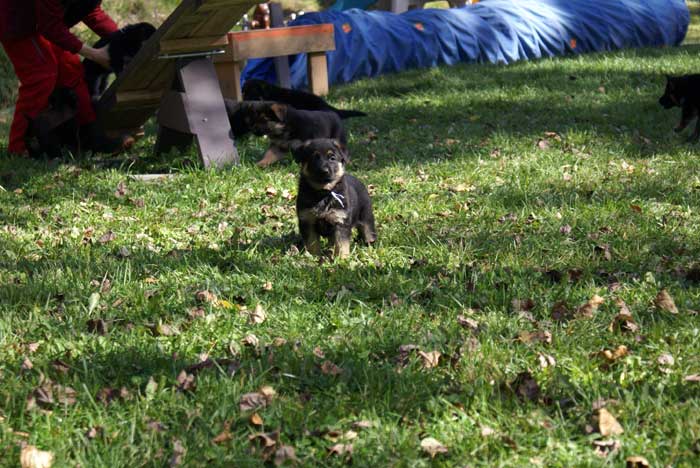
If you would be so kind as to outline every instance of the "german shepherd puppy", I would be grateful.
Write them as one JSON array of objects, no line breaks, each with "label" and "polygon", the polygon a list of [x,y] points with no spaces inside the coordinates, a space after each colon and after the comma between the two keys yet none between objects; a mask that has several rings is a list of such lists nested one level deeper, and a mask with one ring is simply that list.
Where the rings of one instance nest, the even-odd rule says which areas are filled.
[{"label": "german shepherd puppy", "polygon": [[370,196],[364,184],[344,171],[348,158],[343,146],[336,140],[324,138],[311,140],[295,145],[292,150],[295,159],[300,165],[300,176],[296,207],[300,232],[306,249],[314,255],[321,255],[320,237],[330,238],[334,247],[334,255],[342,258],[349,256],[352,231],[355,227],[367,245],[375,242],[377,237],[375,223]]},{"label": "german shepherd puppy", "polygon": [[[700,110],[700,74],[693,74],[675,77],[666,75],[667,81],[664,95],[659,100],[659,104],[668,109],[675,107],[681,107],[682,110],[680,123],[673,129],[676,133],[683,131],[698,114]],[[700,137],[700,119],[697,120],[695,128],[688,141],[697,141]]]},{"label": "german shepherd puppy", "polygon": [[257,165],[265,167],[283,158],[292,146],[308,140],[321,138],[336,139],[345,150],[347,143],[347,135],[339,116],[335,112],[299,110],[291,106],[282,103],[263,101],[247,101],[237,102],[229,100],[224,100],[234,136],[242,135],[249,132],[259,136],[266,135],[270,138],[271,145]]},{"label": "german shepherd puppy", "polygon": [[97,41],[93,47],[98,48],[108,46],[111,70],[107,70],[92,60],[87,59],[83,60],[84,71],[88,89],[93,101],[97,100],[104,92],[107,86],[110,74],[114,73],[118,76],[129,62],[138,52],[142,45],[156,30],[154,26],[148,23],[138,23],[136,24],[128,25],[104,38]]},{"label": "german shepherd puppy", "polygon": [[242,91],[244,100],[253,100],[274,101],[290,105],[299,110],[310,110],[334,112],[342,119],[368,116],[364,112],[353,110],[344,110],[333,107],[320,97],[308,92],[284,88],[256,79],[250,79],[245,82]]},{"label": "german shepherd puppy", "polygon": [[50,95],[48,107],[34,118],[25,115],[29,125],[25,135],[25,144],[30,156],[34,158],[39,158],[45,155],[51,159],[62,158],[61,148],[66,147],[75,152],[80,152],[80,129],[76,118],[77,112],[77,98],[73,90],[66,88],[58,88]]}]

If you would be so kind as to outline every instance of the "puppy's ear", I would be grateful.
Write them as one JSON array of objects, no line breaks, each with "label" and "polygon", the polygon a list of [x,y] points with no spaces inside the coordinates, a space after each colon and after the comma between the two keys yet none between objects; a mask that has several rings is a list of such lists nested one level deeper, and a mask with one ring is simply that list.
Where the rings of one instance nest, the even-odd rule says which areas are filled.
[{"label": "puppy's ear", "polygon": [[271,105],[270,104],[270,109],[281,123],[286,121],[287,110],[287,106],[283,104],[276,103]]},{"label": "puppy's ear", "polygon": [[295,161],[300,164],[304,162],[308,155],[308,150],[310,146],[311,142],[307,141],[303,142],[299,140],[293,142],[290,146],[291,151]]},{"label": "puppy's ear", "polygon": [[348,151],[346,145],[343,144],[339,141],[333,138],[332,143],[333,145],[338,151],[341,156],[341,162],[346,165],[349,161],[349,156]]}]

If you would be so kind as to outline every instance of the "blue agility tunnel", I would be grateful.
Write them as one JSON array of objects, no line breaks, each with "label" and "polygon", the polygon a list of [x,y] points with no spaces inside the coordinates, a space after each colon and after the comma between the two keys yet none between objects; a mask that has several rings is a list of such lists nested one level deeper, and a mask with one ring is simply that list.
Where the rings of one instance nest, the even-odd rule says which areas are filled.
[{"label": "blue agility tunnel", "polygon": [[[399,15],[381,11],[365,11],[357,9],[345,11],[328,11],[305,14],[289,25],[332,23],[335,28],[336,50],[328,53],[329,80],[331,84],[349,82],[360,78],[377,76],[409,69],[461,63],[510,63],[514,61],[636,47],[677,46],[684,39],[689,23],[689,12],[684,0],[484,0],[476,4],[454,9],[436,9],[412,10]],[[242,75],[242,81],[253,78],[276,81],[272,59],[259,59],[249,61]],[[290,56],[292,86],[299,89],[307,86],[306,55]]]}]

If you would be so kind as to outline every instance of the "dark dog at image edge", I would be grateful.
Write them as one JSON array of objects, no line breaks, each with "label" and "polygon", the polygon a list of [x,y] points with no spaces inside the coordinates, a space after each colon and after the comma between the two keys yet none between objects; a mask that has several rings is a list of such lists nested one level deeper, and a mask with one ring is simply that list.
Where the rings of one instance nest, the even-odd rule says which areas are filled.
[{"label": "dark dog at image edge", "polygon": [[314,139],[295,146],[291,149],[295,159],[300,165],[300,178],[296,206],[300,233],[307,251],[314,255],[321,255],[321,238],[328,238],[332,242],[334,255],[343,258],[349,255],[353,229],[357,229],[365,243],[372,244],[377,238],[375,223],[370,196],[364,184],[344,171],[348,156],[339,141],[328,139]]},{"label": "dark dog at image edge", "polygon": [[35,117],[25,116],[28,123],[28,128],[25,134],[25,144],[30,156],[37,159],[45,155],[52,160],[62,156],[61,148],[65,147],[76,153],[80,153],[80,130],[76,119],[77,111],[77,96],[70,88],[57,88],[49,97],[48,107]]},{"label": "dark dog at image edge", "polygon": [[364,112],[353,110],[344,110],[333,107],[320,97],[307,92],[279,87],[261,80],[255,79],[250,79],[245,81],[244,85],[242,89],[243,99],[250,101],[258,100],[279,102],[290,105],[299,110],[312,110],[334,112],[342,119],[368,116]]},{"label": "dark dog at image edge", "polygon": [[[674,107],[682,107],[680,123],[673,129],[676,133],[683,131],[698,114],[700,110],[700,74],[694,74],[675,77],[668,76],[664,95],[659,100],[659,104],[666,109],[670,109]],[[697,141],[700,137],[700,119],[698,119],[694,130],[687,141]]]},{"label": "dark dog at image edge", "polygon": [[156,30],[154,26],[148,23],[138,23],[136,24],[128,25],[96,42],[92,47],[99,48],[107,46],[110,59],[110,70],[104,68],[92,60],[87,59],[83,60],[84,74],[88,89],[93,101],[97,100],[104,92],[108,84],[110,74],[114,73],[118,76],[129,62],[138,52],[143,44]]},{"label": "dark dog at image edge", "polygon": [[322,138],[336,139],[345,150],[347,143],[347,135],[340,118],[335,112],[299,110],[291,106],[282,103],[261,101],[247,101],[237,102],[230,100],[225,100],[227,112],[234,136],[237,137],[247,133],[252,133],[258,136],[267,135],[270,139],[271,146],[257,165],[265,167],[283,158],[293,146],[305,141]]}]

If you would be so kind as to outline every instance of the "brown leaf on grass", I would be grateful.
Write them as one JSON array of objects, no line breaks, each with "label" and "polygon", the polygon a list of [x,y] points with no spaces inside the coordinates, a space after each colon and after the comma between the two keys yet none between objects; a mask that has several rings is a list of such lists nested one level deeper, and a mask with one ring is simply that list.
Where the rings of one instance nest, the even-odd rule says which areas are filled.
[{"label": "brown leaf on grass", "polygon": [[530,372],[525,371],[520,373],[510,385],[510,387],[514,392],[517,397],[521,400],[531,401],[534,402],[539,400],[540,394],[540,388],[537,382]]},{"label": "brown leaf on grass", "polygon": [[480,430],[480,433],[482,437],[487,438],[485,437],[490,437],[496,434],[496,432],[493,428],[486,426],[482,426]]},{"label": "brown leaf on grass", "polygon": [[47,451],[43,451],[32,445],[26,445],[21,449],[20,456],[20,464],[21,468],[49,468],[53,465],[54,457],[54,453]]},{"label": "brown leaf on grass", "polygon": [[179,439],[173,439],[173,454],[168,465],[172,468],[181,465],[184,457],[186,453],[186,450]]},{"label": "brown leaf on grass", "polygon": [[647,459],[641,456],[631,456],[626,458],[626,468],[649,468],[650,465]]},{"label": "brown leaf on grass", "polygon": [[188,310],[188,315],[191,320],[194,320],[199,318],[203,318],[207,315],[206,314],[205,310],[200,307],[195,307]]},{"label": "brown leaf on grass", "polygon": [[692,374],[684,377],[684,381],[689,382],[691,382],[695,383],[700,382],[700,374]]},{"label": "brown leaf on grass", "polygon": [[213,438],[211,442],[214,444],[220,444],[227,441],[231,440],[233,437],[230,432],[230,427],[231,423],[228,421],[226,421],[223,426],[223,431]]},{"label": "brown leaf on grass", "polygon": [[193,391],[196,387],[195,376],[186,372],[184,369],[178,375],[176,379],[177,385],[178,383],[177,389],[181,391]]},{"label": "brown leaf on grass", "polygon": [[576,310],[576,315],[581,316],[585,318],[592,318],[597,311],[600,305],[604,303],[604,298],[597,295],[595,295],[590,299]]},{"label": "brown leaf on grass", "polygon": [[512,309],[515,314],[522,311],[531,311],[535,306],[535,302],[531,299],[513,299],[511,302]]},{"label": "brown leaf on grass", "polygon": [[335,376],[339,375],[343,373],[343,369],[339,367],[330,361],[326,360],[321,365],[321,370],[323,374],[327,375],[331,375]]},{"label": "brown leaf on grass", "polygon": [[272,282],[268,281],[263,284],[262,289],[265,291],[271,291],[273,290],[273,286]]},{"label": "brown leaf on grass", "polygon": [[126,185],[123,181],[120,181],[117,186],[115,191],[114,194],[115,197],[120,198],[124,197],[128,192]]},{"label": "brown leaf on grass", "polygon": [[434,368],[438,366],[441,355],[440,351],[433,351],[429,352],[419,351],[418,353],[421,358],[422,362],[423,368],[428,369]]},{"label": "brown leaf on grass", "polygon": [[572,318],[573,314],[568,308],[567,304],[563,301],[558,301],[553,305],[552,310],[552,319],[559,322],[568,320]]},{"label": "brown leaf on grass", "polygon": [[613,415],[605,408],[600,408],[594,416],[594,426],[603,437],[617,436],[624,433],[624,429]]},{"label": "brown leaf on grass", "polygon": [[614,349],[604,349],[596,353],[595,354],[605,360],[607,364],[611,364],[625,357],[629,354],[628,348],[624,345],[620,345]]},{"label": "brown leaf on grass", "polygon": [[546,139],[538,139],[537,143],[536,145],[539,149],[544,150],[548,149],[550,146],[550,144],[548,140]]},{"label": "brown leaf on grass", "polygon": [[297,460],[294,447],[287,445],[282,445],[276,450],[274,458],[274,462],[275,466],[280,466],[288,462],[295,463],[299,460]]},{"label": "brown leaf on grass", "polygon": [[152,325],[149,328],[154,336],[175,336],[180,334],[179,330],[176,326],[163,323],[159,322],[158,324]]},{"label": "brown leaf on grass", "polygon": [[264,424],[262,417],[257,413],[254,413],[250,416],[249,421],[252,425],[259,426],[263,426]]},{"label": "brown leaf on grass", "polygon": [[253,453],[260,451],[263,458],[267,460],[274,452],[274,447],[279,443],[280,431],[272,431],[274,432],[251,434],[248,439],[252,446]]},{"label": "brown leaf on grass", "polygon": [[38,349],[40,345],[40,343],[36,342],[31,342],[33,343],[29,343],[26,345],[28,353],[33,354],[31,353],[35,353]]},{"label": "brown leaf on grass", "polygon": [[672,314],[678,314],[678,310],[673,299],[666,289],[662,289],[657,295],[654,301],[655,306],[661,310],[668,312]]},{"label": "brown leaf on grass", "polygon": [[106,387],[99,390],[96,395],[96,400],[106,405],[116,400],[127,400],[131,398],[130,393],[126,387],[122,387],[119,389],[108,387]]},{"label": "brown leaf on grass", "polygon": [[633,333],[638,331],[639,327],[632,316],[631,312],[625,303],[622,299],[617,298],[615,301],[620,310],[609,326],[609,331],[612,332],[616,331]]},{"label": "brown leaf on grass", "polygon": [[24,371],[26,371],[30,370],[34,367],[32,361],[25,357],[21,365],[21,369]]},{"label": "brown leaf on grass", "polygon": [[464,328],[469,329],[474,332],[479,332],[479,322],[463,315],[458,315],[457,318],[458,323]]},{"label": "brown leaf on grass", "polygon": [[201,303],[215,303],[219,300],[218,299],[216,295],[207,290],[200,290],[195,293],[195,299]]},{"label": "brown leaf on grass", "polygon": [[617,440],[612,439],[610,440],[594,440],[592,443],[594,447],[594,453],[601,458],[605,458],[613,454],[618,451],[621,447],[621,443]]},{"label": "brown leaf on grass", "polygon": [[105,244],[110,242],[116,239],[116,235],[110,230],[103,235],[99,238],[98,242],[101,244]]},{"label": "brown leaf on grass", "polygon": [[429,437],[421,440],[420,444],[422,450],[433,458],[439,454],[447,453],[448,449],[440,442],[434,438]]},{"label": "brown leaf on grass", "polygon": [[372,421],[366,420],[363,420],[359,421],[353,422],[351,427],[355,429],[368,429],[372,427],[374,427],[374,423]]},{"label": "brown leaf on grass", "polygon": [[242,396],[239,402],[239,407],[241,411],[248,411],[266,407],[273,400],[276,395],[276,393],[272,387],[264,386],[257,392],[253,392],[245,394]]},{"label": "brown leaf on grass", "polygon": [[163,432],[167,429],[166,428],[160,421],[149,419],[146,423],[146,428],[151,431],[158,433]]},{"label": "brown leaf on grass", "polygon": [[247,311],[246,314],[250,323],[255,324],[261,324],[266,321],[267,315],[264,309],[261,304],[257,304],[253,311]]},{"label": "brown leaf on grass", "polygon": [[248,346],[256,348],[259,346],[259,340],[256,335],[252,334],[248,334],[250,335],[246,335],[242,340],[242,343],[246,346]]},{"label": "brown leaf on grass", "polygon": [[325,358],[325,354],[324,352],[320,346],[317,346],[313,349],[312,354],[315,356],[320,359],[324,359]]},{"label": "brown leaf on grass", "polygon": [[328,449],[329,455],[337,456],[341,456],[346,455],[351,456],[353,452],[353,444],[345,444],[339,443],[334,445]]},{"label": "brown leaf on grass", "polygon": [[90,440],[96,439],[96,438],[100,437],[103,433],[103,428],[100,426],[94,426],[90,428],[85,432],[85,437]]},{"label": "brown leaf on grass", "polygon": [[674,366],[672,365],[676,363],[676,361],[671,354],[667,353],[663,353],[663,354],[659,356],[656,360],[656,362],[658,362],[661,367],[669,367]]},{"label": "brown leaf on grass", "polygon": [[538,360],[540,367],[544,369],[550,367],[555,367],[556,365],[556,361],[554,357],[550,355],[546,354],[540,354],[542,353],[538,354]]},{"label": "brown leaf on grass", "polygon": [[599,244],[601,245],[596,245],[594,248],[594,252],[599,255],[603,256],[604,260],[610,261],[612,258],[612,256],[609,244]]},{"label": "brown leaf on grass", "polygon": [[418,352],[420,348],[416,345],[410,344],[405,345],[401,345],[399,348],[399,353],[397,357],[397,361],[400,366],[405,366],[408,364],[409,356],[414,352]]},{"label": "brown leaf on grass", "polygon": [[552,336],[550,332],[545,330],[539,330],[531,332],[527,331],[522,331],[518,333],[517,339],[521,342],[525,344],[534,343],[538,343],[551,344],[552,340]]}]

